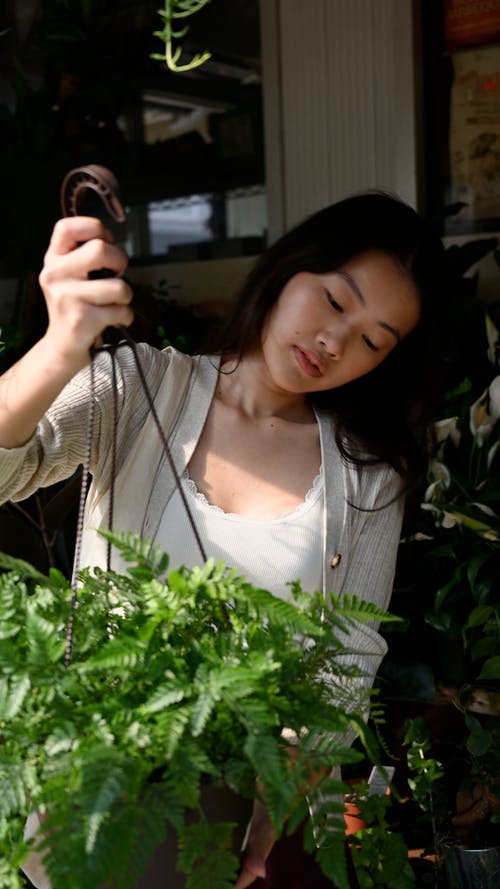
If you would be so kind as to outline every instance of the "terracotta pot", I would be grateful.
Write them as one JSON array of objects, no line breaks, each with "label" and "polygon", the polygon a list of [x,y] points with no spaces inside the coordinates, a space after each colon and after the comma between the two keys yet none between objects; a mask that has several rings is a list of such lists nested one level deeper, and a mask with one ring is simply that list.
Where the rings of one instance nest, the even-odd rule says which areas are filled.
[{"label": "terracotta pot", "polygon": [[345,809],[344,813],[345,829],[345,834],[349,836],[357,831],[366,827],[366,823],[361,818],[358,806],[355,802],[348,800],[344,800]]}]

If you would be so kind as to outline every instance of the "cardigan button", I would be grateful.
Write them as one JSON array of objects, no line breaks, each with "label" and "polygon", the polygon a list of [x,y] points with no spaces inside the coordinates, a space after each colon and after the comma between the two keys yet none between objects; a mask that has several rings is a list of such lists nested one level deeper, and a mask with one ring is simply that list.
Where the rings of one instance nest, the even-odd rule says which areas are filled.
[{"label": "cardigan button", "polygon": [[342,557],[340,553],[338,553],[332,557],[330,561],[330,566],[333,570],[339,566]]}]

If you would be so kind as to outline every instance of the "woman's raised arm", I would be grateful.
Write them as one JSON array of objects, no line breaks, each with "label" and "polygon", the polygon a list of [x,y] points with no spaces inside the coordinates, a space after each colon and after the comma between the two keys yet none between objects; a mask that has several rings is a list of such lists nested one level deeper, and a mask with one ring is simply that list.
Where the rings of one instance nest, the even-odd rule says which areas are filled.
[{"label": "woman's raised arm", "polygon": [[[73,217],[59,221],[55,226],[40,277],[40,282],[47,304],[49,323],[45,333],[32,349],[0,378],[0,448],[18,448],[31,438],[40,419],[66,384],[88,362],[89,350],[107,326],[131,324],[133,314],[130,305],[132,294],[130,287],[121,277],[127,266],[127,255],[113,244],[112,236],[99,220],[91,217]],[[89,271],[104,269],[111,270],[115,276],[99,279],[89,279]]]}]

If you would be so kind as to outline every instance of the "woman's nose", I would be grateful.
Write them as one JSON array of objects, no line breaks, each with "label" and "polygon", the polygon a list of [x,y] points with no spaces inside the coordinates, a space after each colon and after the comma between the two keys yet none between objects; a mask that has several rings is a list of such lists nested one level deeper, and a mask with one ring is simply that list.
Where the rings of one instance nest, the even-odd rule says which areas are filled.
[{"label": "woman's nose", "polygon": [[331,357],[337,359],[341,357],[345,349],[347,338],[347,331],[342,324],[336,324],[335,327],[329,327],[322,330],[318,336],[318,342],[330,358]]}]

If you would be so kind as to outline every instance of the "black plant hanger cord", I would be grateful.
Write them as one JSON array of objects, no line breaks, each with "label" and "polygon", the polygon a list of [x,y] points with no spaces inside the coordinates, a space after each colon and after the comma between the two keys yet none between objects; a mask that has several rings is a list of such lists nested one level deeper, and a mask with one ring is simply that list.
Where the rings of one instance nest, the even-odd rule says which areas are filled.
[{"label": "black plant hanger cord", "polygon": [[[184,506],[203,561],[207,559],[206,553],[188,503],[163,430],[154,403],[137,351],[135,343],[125,327],[118,327],[121,339],[117,343],[94,346],[90,348],[90,398],[84,463],[79,502],[73,573],[71,585],[71,608],[67,626],[65,661],[67,667],[72,659],[74,613],[77,597],[77,583],[82,543],[85,503],[88,487],[94,418],[95,374],[94,362],[96,354],[104,351],[110,353],[111,363],[113,402],[110,497],[108,517],[108,527],[112,530],[114,513],[114,490],[116,474],[116,455],[118,412],[118,399],[115,356],[117,349],[127,347],[132,350],[138,375],[163,447]],[[61,203],[63,216],[79,215],[82,195],[89,189],[95,192],[112,218],[119,223],[125,222],[126,216],[120,199],[118,182],[109,170],[99,164],[75,168],[66,175],[61,188]],[[112,273],[105,269],[89,273],[92,278],[107,277]],[[111,558],[111,541],[107,543],[107,568],[109,571]]]}]

